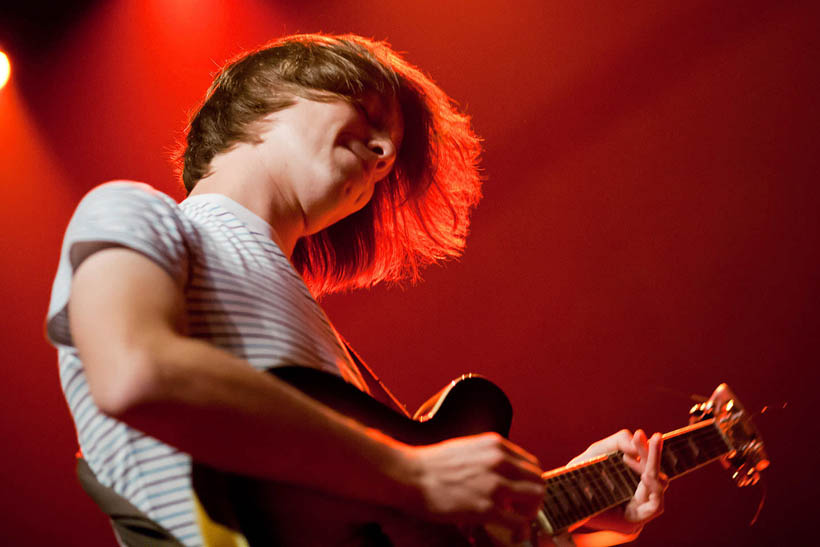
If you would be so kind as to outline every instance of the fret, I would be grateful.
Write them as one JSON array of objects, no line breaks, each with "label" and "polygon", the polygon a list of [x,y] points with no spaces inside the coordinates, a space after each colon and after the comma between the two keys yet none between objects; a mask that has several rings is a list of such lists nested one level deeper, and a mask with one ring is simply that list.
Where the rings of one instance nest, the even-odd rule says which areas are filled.
[{"label": "fret", "polygon": [[692,450],[692,443],[694,442],[694,437],[690,435],[690,436],[681,437],[676,444],[676,450],[683,454],[687,463],[687,468],[691,469],[698,466],[700,462],[697,457],[697,453]]},{"label": "fret", "polygon": [[684,438],[676,438],[671,442],[667,448],[675,454],[681,468],[685,471],[687,471],[695,467],[697,462],[694,460],[692,455],[689,451]]},{"label": "fret", "polygon": [[589,480],[594,496],[594,500],[596,507],[596,513],[608,507],[614,503],[607,489],[602,474],[603,464],[600,462],[588,467],[587,470]]},{"label": "fret", "polygon": [[586,502],[590,509],[590,514],[595,514],[605,507],[598,487],[596,483],[595,469],[598,464],[593,464],[579,469],[579,474],[581,478],[580,490],[584,494]]},{"label": "fret", "polygon": [[623,464],[622,471],[626,480],[630,486],[629,488],[630,492],[629,497],[633,495],[638,486],[640,482],[640,475],[627,466]]},{"label": "fret", "polygon": [[[546,490],[541,508],[555,531],[564,530],[573,524],[609,508],[625,502],[631,498],[640,482],[640,476],[623,462],[623,452],[616,452],[577,466],[552,473],[545,480]],[[661,471],[671,479],[720,457],[728,451],[726,443],[712,419],[664,435],[664,444],[660,463]]]},{"label": "fret", "polygon": [[580,516],[579,520],[586,517],[586,515],[590,512],[584,495],[578,483],[578,473],[577,469],[573,469],[569,473],[565,482],[565,487],[570,494],[572,501],[574,504],[576,514]]},{"label": "fret", "polygon": [[572,471],[570,473],[562,477],[562,485],[566,493],[567,493],[571,508],[571,513],[577,520],[581,520],[586,516],[586,512],[582,507],[582,497],[577,489],[574,474]]},{"label": "fret", "polygon": [[634,471],[630,468],[624,465],[624,469],[632,486],[631,487],[631,492],[630,497],[634,493],[641,481],[640,474]]},{"label": "fret", "polygon": [[701,461],[702,453],[703,452],[700,448],[695,441],[694,437],[690,436],[686,436],[686,442],[688,447],[693,456],[696,461]]},{"label": "fret", "polygon": [[623,453],[618,452],[618,458],[616,462],[614,468],[624,482],[626,494],[626,499],[629,499],[634,493],[641,479],[622,461]]},{"label": "fret", "polygon": [[695,433],[687,438],[687,442],[690,448],[693,452],[697,451],[697,459],[700,465],[709,461],[719,456],[727,450],[715,428],[710,428]]},{"label": "fret", "polygon": [[678,475],[678,461],[672,450],[669,450],[667,446],[664,446],[662,451],[661,466],[661,471],[670,478]]},{"label": "fret", "polygon": [[715,426],[704,430],[704,433],[706,449],[704,451],[707,455],[707,460],[710,461],[720,457],[729,451],[729,447],[720,432]]},{"label": "fret", "polygon": [[572,524],[628,499],[632,494],[628,483],[613,466],[613,458],[609,457],[603,460],[572,469],[545,479],[546,491],[542,505],[545,514],[556,529],[562,529]]},{"label": "fret", "polygon": [[597,491],[600,502],[600,508],[604,508],[608,507],[616,502],[611,490],[612,484],[608,477],[606,476],[604,463],[600,462],[590,467],[590,472],[594,475],[593,482]]},{"label": "fret", "polygon": [[574,507],[568,494],[564,487],[564,481],[557,477],[554,483],[560,495],[560,499],[563,503],[563,511],[560,516],[560,522],[562,527],[567,526],[573,522],[575,522],[578,517],[574,512]]},{"label": "fret", "polygon": [[709,420],[665,435],[661,467],[662,471],[671,478],[675,478],[720,457],[727,452],[728,448],[721,434],[714,424],[714,420]]},{"label": "fret", "polygon": [[617,488],[616,495],[619,500],[625,500],[629,499],[634,491],[630,488],[619,468],[624,464],[617,458],[621,457],[616,454],[616,457],[611,457],[606,460],[610,473],[610,477],[615,481]]},{"label": "fret", "polygon": [[545,512],[548,516],[550,522],[554,529],[560,529],[564,528],[568,526],[573,522],[571,518],[566,514],[568,513],[561,511],[558,507],[556,512]]},{"label": "fret", "polygon": [[561,480],[557,479],[553,483],[559,503],[560,502],[562,511],[566,515],[570,516],[574,507],[568,494],[564,488]]},{"label": "fret", "polygon": [[577,513],[568,490],[566,488],[566,475],[560,475],[555,478],[554,483],[558,492],[560,493],[559,499],[562,503],[563,507],[563,517],[568,523],[575,522],[581,518]]},{"label": "fret", "polygon": [[693,463],[693,467],[697,466],[701,461],[699,458],[700,450],[697,448],[696,439],[692,434],[687,436],[681,437],[679,444],[679,448],[686,453]]},{"label": "fret", "polygon": [[554,526],[561,527],[568,525],[572,522],[568,515],[571,508],[567,501],[560,484],[557,479],[551,479],[547,481],[547,493],[544,499],[549,509],[548,514],[554,518],[551,521]]},{"label": "fret", "polygon": [[555,487],[550,481],[546,481],[546,492],[541,504],[541,509],[549,521],[554,526],[558,526],[559,519],[562,515],[561,509],[556,497]]},{"label": "fret", "polygon": [[585,512],[590,514],[596,512],[595,503],[595,492],[589,478],[588,467],[584,467],[577,470],[575,475],[576,481],[576,486],[579,494],[585,505]]},{"label": "fret", "polygon": [[600,470],[601,482],[607,493],[607,498],[610,504],[617,503],[618,499],[616,493],[616,485],[608,468],[609,458],[600,464]]}]

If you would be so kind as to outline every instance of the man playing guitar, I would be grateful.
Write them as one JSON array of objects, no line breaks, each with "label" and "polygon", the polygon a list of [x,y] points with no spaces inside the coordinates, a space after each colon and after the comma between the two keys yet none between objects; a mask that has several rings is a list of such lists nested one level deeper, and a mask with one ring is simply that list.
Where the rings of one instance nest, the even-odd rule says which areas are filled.
[{"label": "man playing guitar", "polygon": [[[413,447],[319,402],[265,371],[286,365],[309,367],[336,375],[375,397],[382,397],[314,300],[323,293],[417,277],[420,267],[461,253],[472,209],[481,194],[476,164],[480,147],[467,119],[435,84],[382,43],[355,36],[300,35],[283,38],[234,60],[220,72],[189,124],[181,172],[189,197],[180,204],[143,183],[115,182],[93,189],[80,203],[67,230],[47,322],[48,337],[59,350],[61,380],[92,481],[133,510],[127,521],[106,508],[122,545],[210,545],[192,475],[196,463],[233,474],[300,486],[336,497],[391,508],[424,520],[461,525],[478,524],[502,531],[496,541],[510,544],[533,539],[532,525],[545,492],[539,460],[497,433],[481,433]],[[577,545],[614,544],[635,538],[644,524],[662,512],[665,479],[658,469],[662,436],[624,430],[592,445],[573,462],[620,450],[629,466],[640,475],[640,484],[628,504],[597,516],[585,525],[605,531],[574,537]],[[536,538],[542,545],[574,541],[568,535]]]}]

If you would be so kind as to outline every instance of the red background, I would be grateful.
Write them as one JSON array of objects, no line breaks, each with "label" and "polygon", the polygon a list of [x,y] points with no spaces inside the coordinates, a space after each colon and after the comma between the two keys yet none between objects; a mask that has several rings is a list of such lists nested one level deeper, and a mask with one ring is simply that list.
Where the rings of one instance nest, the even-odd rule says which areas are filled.
[{"label": "red background", "polygon": [[76,201],[93,186],[116,177],[146,181],[180,199],[182,194],[168,158],[183,128],[187,111],[199,100],[217,67],[238,51],[291,32],[352,32],[387,40],[428,73],[464,107],[484,140],[485,199],[476,212],[465,258],[427,272],[424,284],[410,288],[385,288],[327,298],[324,303],[334,323],[401,398],[414,407],[451,378],[465,371],[481,372],[505,388],[517,409],[512,438],[539,456],[545,469],[560,466],[594,440],[624,427],[666,431],[684,425],[691,394],[708,395],[719,382],[728,381],[750,410],[771,409],[758,419],[773,463],[766,475],[767,502],[757,524],[749,526],[764,488],[737,490],[717,464],[674,482],[667,495],[666,513],[646,530],[637,545],[796,545],[815,517],[816,425],[811,409],[817,383],[818,293],[818,3],[761,1],[575,2],[312,1],[292,4],[254,1],[119,0],[51,11],[36,1],[13,13],[0,10],[0,39],[13,57],[13,80],[0,94],[0,172],[3,267],[1,271],[3,359],[1,389],[0,542],[6,545],[113,545],[107,524],[73,480],[74,432],[58,386],[54,350],[43,341],[42,326],[62,233]]}]

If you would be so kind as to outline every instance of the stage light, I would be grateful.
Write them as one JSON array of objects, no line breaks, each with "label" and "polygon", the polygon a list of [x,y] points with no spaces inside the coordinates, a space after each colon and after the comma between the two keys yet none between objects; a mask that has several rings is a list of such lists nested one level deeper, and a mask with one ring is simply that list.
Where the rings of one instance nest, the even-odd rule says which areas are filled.
[{"label": "stage light", "polygon": [[0,90],[4,87],[7,82],[9,78],[11,69],[10,62],[7,56],[4,52],[0,51]]}]

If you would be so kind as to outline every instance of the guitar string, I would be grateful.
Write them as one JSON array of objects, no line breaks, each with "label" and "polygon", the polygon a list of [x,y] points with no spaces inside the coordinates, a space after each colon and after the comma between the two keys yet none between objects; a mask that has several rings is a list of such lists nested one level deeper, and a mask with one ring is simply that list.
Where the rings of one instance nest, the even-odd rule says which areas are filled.
[{"label": "guitar string", "polygon": [[[562,499],[549,489],[540,505],[557,531],[599,511],[627,500],[636,487],[627,483],[637,481],[637,475],[618,458],[611,456],[604,460],[546,480],[551,487],[558,485],[565,495]],[[681,461],[686,468],[675,474],[676,476],[717,459],[728,452],[729,448],[719,431],[714,427],[707,427],[665,440],[664,449],[678,454],[672,466],[678,468]],[[596,479],[596,474],[604,477],[606,472],[625,481],[614,488],[609,484],[610,490],[600,488],[603,481]],[[598,491],[591,497],[583,497],[580,482],[569,479],[579,475],[585,480],[585,484],[591,486]],[[619,498],[614,495],[620,488],[626,488],[625,492]],[[568,488],[572,488],[576,496],[567,495]],[[583,504],[579,507],[575,499],[582,500]],[[595,507],[595,511],[589,513],[589,507]],[[696,444],[693,454],[692,442]]]},{"label": "guitar string", "polygon": [[[570,473],[548,479],[554,487],[557,479],[563,493],[563,499],[550,490],[545,496],[542,507],[557,523],[573,522],[579,520],[577,516],[584,517],[628,499],[634,490],[638,477],[622,462],[610,458],[590,466],[574,470]],[[710,449],[706,447],[700,451],[699,457],[695,458],[692,467],[705,463],[725,453],[724,449],[715,450],[714,444]],[[592,498],[584,497],[578,485],[569,480],[571,474],[582,476],[588,485],[596,488],[596,495]],[[601,486],[604,481],[596,479],[593,470],[602,476],[606,471],[618,478],[618,489],[613,489],[608,483],[609,491]],[[678,438],[671,439],[668,447],[673,449],[672,443],[679,447],[689,444],[688,438],[714,436],[694,431],[684,439]],[[575,495],[566,494],[573,487]],[[707,454],[705,461],[700,455]],[[584,502],[579,506],[576,500]]]},{"label": "guitar string", "polygon": [[[600,463],[609,464],[610,470],[616,480],[617,490],[617,498],[612,496],[612,501],[604,505],[592,505],[595,501],[584,497],[582,492],[575,491],[576,496],[568,495],[569,489],[576,486],[571,479],[570,474],[566,474],[553,478],[551,488],[556,486],[564,493],[564,497],[560,498],[548,490],[544,502],[547,513],[553,517],[553,521],[561,527],[570,524],[607,507],[618,503],[623,498],[624,502],[634,491],[634,486],[630,485],[623,471],[629,471],[619,460],[617,453]],[[561,514],[557,516],[549,505],[549,501],[553,501],[553,505]],[[584,500],[587,507],[579,507],[575,499]],[[586,478],[588,483],[598,482],[600,487],[601,481],[590,480]],[[573,470],[574,474],[580,474],[578,470]],[[605,491],[600,488],[599,491]]]},{"label": "guitar string", "polygon": [[[635,488],[630,482],[634,484],[637,479],[633,472],[622,462],[613,462],[611,457],[606,460],[554,477],[549,478],[545,481],[551,488],[559,484],[563,497],[548,489],[542,506],[552,517],[566,517],[568,512],[578,513],[582,511],[588,512],[590,507],[599,510],[618,503],[621,499],[625,501]],[[716,429],[707,427],[665,440],[665,448],[678,453],[678,460],[683,460],[680,456],[686,455],[687,470],[715,459],[726,453],[726,446]],[[571,475],[580,475],[588,485],[596,490],[592,497],[584,496],[579,484],[574,484],[569,479]],[[699,441],[698,454],[689,455],[689,451],[680,449],[690,446],[692,441]],[[618,479],[617,489],[608,481],[602,480],[607,471]],[[576,500],[584,502],[580,508]],[[567,493],[572,489],[575,496]],[[595,475],[602,477],[600,481]]]},{"label": "guitar string", "polygon": [[[551,487],[560,491],[564,496],[559,496],[555,491],[548,491],[542,503],[542,508],[549,516],[552,523],[560,529],[609,507],[615,506],[629,499],[637,486],[638,477],[616,457],[605,460],[596,465],[599,469],[601,476],[607,471],[613,482],[614,489],[610,490],[602,486],[603,482],[590,477],[588,473],[579,472],[579,470],[552,481]],[[597,496],[591,498],[585,497],[579,484],[574,484],[572,479],[577,478],[570,475],[585,475],[586,483],[593,487],[597,487]],[[574,492],[574,496],[568,492]]]},{"label": "guitar string", "polygon": [[[712,446],[704,445],[700,449],[699,455],[695,457],[695,461],[690,468],[720,456],[726,452],[725,448],[721,441],[719,448],[715,442]],[[686,454],[685,450],[679,450],[682,446],[689,446],[688,435],[686,439],[675,438],[668,440],[665,444],[664,448],[679,452],[681,454]],[[690,434],[693,440],[703,441],[707,437],[712,437],[722,441],[717,433],[706,432],[702,433],[698,431]],[[594,468],[608,460],[603,460],[592,464],[571,470],[571,472],[579,472],[584,473],[589,469]],[[544,480],[548,482],[567,475],[569,473],[563,473],[559,475]],[[704,453],[706,456],[706,460],[700,462]],[[601,480],[596,482],[600,484]]]},{"label": "guitar string", "polygon": [[[545,494],[545,498],[542,502],[542,508],[555,520],[565,520],[570,516],[565,513],[585,514],[581,518],[629,499],[637,486],[637,475],[617,457],[610,457],[606,459],[545,480],[548,487],[559,486],[564,493],[563,498],[559,498],[557,494],[548,489]],[[685,471],[715,459],[726,453],[725,444],[716,429],[707,427],[665,440],[664,448],[689,456],[694,460]],[[570,475],[581,476],[585,483],[598,491],[590,497],[583,492],[579,480],[570,480]],[[692,441],[707,441],[698,448],[698,454],[690,454],[681,448],[690,446]],[[616,485],[611,479],[614,473],[620,479]],[[609,481],[603,478],[606,471],[610,472]],[[569,488],[573,488],[575,496],[567,493]],[[581,500],[583,506],[579,507],[575,499]],[[556,515],[555,510],[559,511],[562,515]],[[624,493],[617,492],[623,487]],[[564,508],[569,505],[569,512]]]}]

